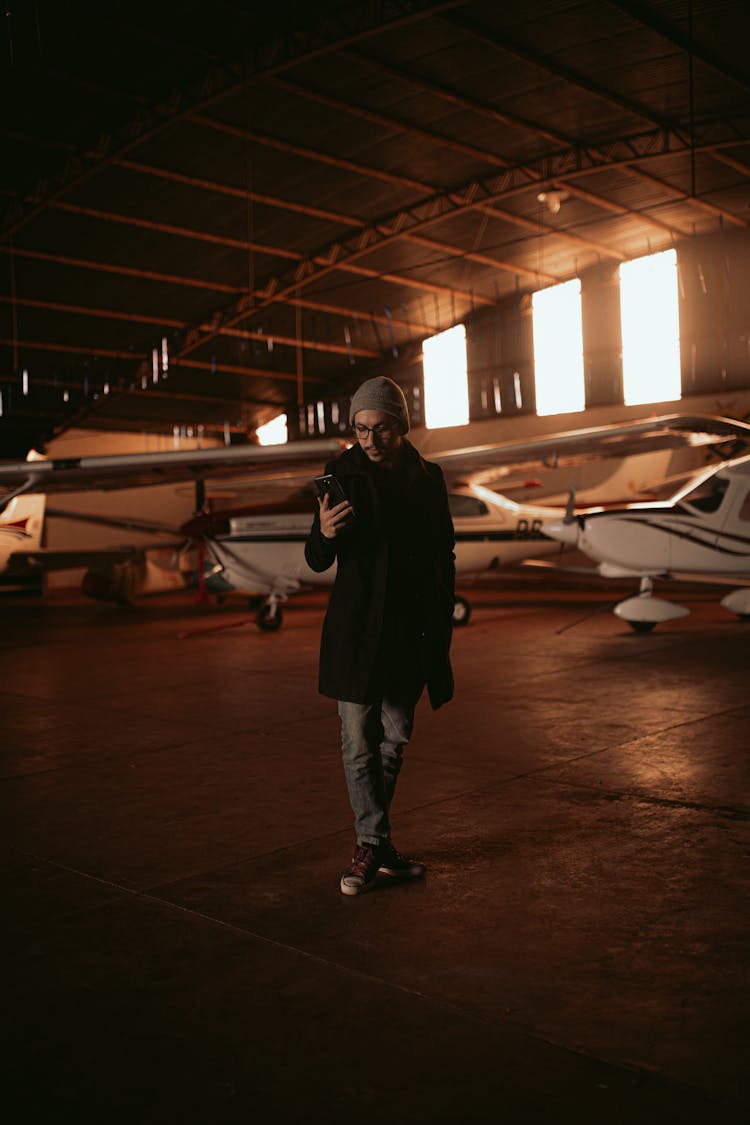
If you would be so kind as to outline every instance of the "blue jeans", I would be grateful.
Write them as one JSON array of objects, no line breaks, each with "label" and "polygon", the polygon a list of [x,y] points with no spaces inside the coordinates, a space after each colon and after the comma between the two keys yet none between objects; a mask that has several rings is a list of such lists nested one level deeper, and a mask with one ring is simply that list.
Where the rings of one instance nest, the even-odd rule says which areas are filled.
[{"label": "blue jeans", "polygon": [[406,703],[385,697],[373,703],[363,704],[339,701],[338,709],[341,720],[343,761],[350,802],[355,816],[355,828],[358,844],[377,844],[390,837],[389,811],[402,763],[403,748],[408,742],[413,729],[416,700]]}]

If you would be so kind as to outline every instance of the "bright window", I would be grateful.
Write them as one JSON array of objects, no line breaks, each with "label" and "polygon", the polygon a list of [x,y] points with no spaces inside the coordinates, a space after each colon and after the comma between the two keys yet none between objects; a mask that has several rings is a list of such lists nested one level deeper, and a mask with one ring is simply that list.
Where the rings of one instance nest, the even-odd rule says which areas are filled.
[{"label": "bright window", "polygon": [[287,414],[280,414],[267,423],[259,427],[256,431],[260,446],[263,446],[286,443],[288,441],[287,420]]},{"label": "bright window", "polygon": [[623,384],[625,405],[632,405],[679,400],[681,395],[678,295],[676,251],[672,249],[624,263],[619,268],[623,359]]},{"label": "bright window", "polygon": [[423,342],[423,364],[425,395],[424,406],[426,428],[436,428],[469,424],[469,412],[465,325],[460,324]]},{"label": "bright window", "polygon": [[534,366],[537,415],[549,415],[583,410],[585,406],[580,279],[576,278],[571,281],[536,292],[532,296]]}]

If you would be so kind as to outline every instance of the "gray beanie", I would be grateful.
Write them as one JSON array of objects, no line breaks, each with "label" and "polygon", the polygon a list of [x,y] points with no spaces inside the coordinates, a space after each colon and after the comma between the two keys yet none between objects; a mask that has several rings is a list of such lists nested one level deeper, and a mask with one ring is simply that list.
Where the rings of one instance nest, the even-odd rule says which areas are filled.
[{"label": "gray beanie", "polygon": [[410,429],[407,403],[404,393],[395,382],[384,376],[378,376],[365,381],[356,391],[351,400],[349,419],[350,425],[354,423],[355,415],[361,410],[379,410],[396,418],[401,425],[402,433],[406,434]]}]

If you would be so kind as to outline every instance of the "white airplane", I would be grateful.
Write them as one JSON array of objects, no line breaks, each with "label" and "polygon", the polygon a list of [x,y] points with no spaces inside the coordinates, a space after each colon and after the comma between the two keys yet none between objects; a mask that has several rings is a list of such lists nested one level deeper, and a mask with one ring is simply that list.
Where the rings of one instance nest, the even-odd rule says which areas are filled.
[{"label": "white airplane", "polygon": [[613,611],[637,631],[648,632],[658,623],[684,616],[689,612],[684,606],[653,596],[653,581],[657,576],[691,580],[746,582],[723,598],[720,605],[747,621],[750,617],[750,531],[750,456],[743,456],[700,473],[667,502],[636,503],[617,510],[594,509],[576,514],[572,509],[563,518],[544,523],[544,532],[565,545],[578,549],[597,562],[597,573],[611,578],[634,577],[640,578],[640,593],[619,603]]},{"label": "white airplane", "polygon": [[[49,508],[47,494],[114,491],[193,480],[201,504],[205,479],[252,476],[256,482],[295,480],[299,465],[310,466],[301,479],[307,479],[322,459],[335,456],[343,446],[339,440],[327,440],[266,448],[250,445],[226,448],[70,458],[50,460],[36,458],[24,462],[0,463],[0,587],[22,587],[39,581],[46,572],[86,568],[81,591],[96,599],[127,603],[138,595],[185,587],[195,571],[197,550],[180,536],[179,526],[133,517],[106,516]],[[47,550],[43,545],[45,515],[112,527],[124,536],[136,531],[141,544],[146,536],[155,544],[135,546],[132,542],[99,549]]]},{"label": "white airplane", "polygon": [[[693,449],[745,439],[750,443],[750,428],[726,419],[673,415],[641,421],[553,435],[549,437],[428,454],[430,459],[441,465],[447,478],[449,502],[456,535],[456,574],[467,575],[560,554],[560,544],[545,533],[545,523],[562,518],[563,507],[516,502],[487,486],[493,482],[507,488],[510,472],[543,464],[570,467],[604,457],[651,457],[649,464],[654,472],[653,454],[684,447]],[[247,508],[201,513],[180,529],[187,538],[206,541],[216,566],[205,575],[208,589],[220,595],[232,589],[255,589],[267,595],[255,618],[262,629],[277,629],[281,622],[280,603],[303,585],[331,585],[336,567],[319,575],[306,566],[302,550],[316,502],[312,488],[282,504],[256,505]],[[469,621],[470,607],[466,599],[458,596],[454,608],[454,623],[461,626]]]},{"label": "white airplane", "polygon": [[0,516],[0,585],[7,587],[21,587],[29,584],[29,580],[33,581],[34,575],[19,573],[15,581],[7,562],[16,553],[38,551],[41,547],[44,524],[45,496],[41,495],[33,495],[14,498]]},{"label": "white airplane", "polygon": [[[204,581],[209,592],[221,595],[232,590],[255,590],[266,596],[255,617],[261,629],[273,630],[281,626],[281,603],[304,585],[332,585],[336,566],[321,574],[313,571],[305,563],[303,550],[317,501],[311,488],[283,502],[199,514],[179,529],[190,540],[204,541],[215,564],[206,570]],[[474,573],[560,552],[559,544],[541,533],[543,520],[560,514],[560,509],[519,504],[475,482],[449,489],[449,503],[456,533],[456,574]],[[471,612],[468,601],[457,596],[454,608],[454,624],[467,624]]]},{"label": "white airplane", "polygon": [[[735,443],[743,425],[723,418],[670,416],[525,440],[428,454],[445,469],[456,536],[456,568],[463,575],[558,553],[561,545],[543,531],[544,523],[563,516],[563,508],[517,503],[488,486],[493,483],[509,484],[509,473],[537,465],[574,466],[606,456],[619,459],[684,448],[695,450],[709,444]],[[200,582],[218,596],[235,589],[263,597],[256,619],[261,628],[273,630],[281,626],[281,603],[304,584],[331,584],[335,571],[315,575],[304,563],[303,548],[316,502],[312,490],[299,492],[281,502],[202,512],[173,531],[173,544],[198,543],[208,554],[208,567],[200,566]],[[310,479],[342,449],[339,441],[309,441],[277,446],[88,458],[0,465],[0,488],[10,488],[16,504],[25,494],[128,487],[188,479],[201,481],[212,474],[249,476],[251,489]],[[148,575],[152,589],[157,584],[153,566],[145,566],[142,554],[124,548],[98,554],[84,581],[84,590],[94,596],[123,601],[133,596]],[[0,558],[0,567],[64,566],[59,554],[17,545]],[[471,610],[462,597],[456,603],[454,622],[465,625]],[[17,516],[8,506],[8,520]],[[172,562],[171,575],[180,567]]]},{"label": "white airplane", "polygon": [[[163,592],[185,586],[190,565],[184,542],[164,543],[164,533],[174,540],[174,529],[135,520],[105,519],[50,509],[42,492],[14,497],[0,513],[0,589],[40,591],[43,575],[52,570],[86,569],[81,591],[91,597],[128,603],[137,595]],[[163,545],[144,548],[128,544],[121,547],[50,550],[42,546],[47,515],[58,515],[66,519],[103,523],[113,527],[160,535]]]}]

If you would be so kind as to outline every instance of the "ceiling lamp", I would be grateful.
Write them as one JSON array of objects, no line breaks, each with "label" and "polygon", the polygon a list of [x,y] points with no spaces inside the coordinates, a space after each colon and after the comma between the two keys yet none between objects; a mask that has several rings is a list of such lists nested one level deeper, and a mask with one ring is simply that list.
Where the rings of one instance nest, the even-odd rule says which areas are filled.
[{"label": "ceiling lamp", "polygon": [[548,208],[552,213],[557,214],[560,210],[562,202],[568,198],[568,192],[553,190],[542,191],[538,193],[537,198],[538,202],[546,204]]}]

